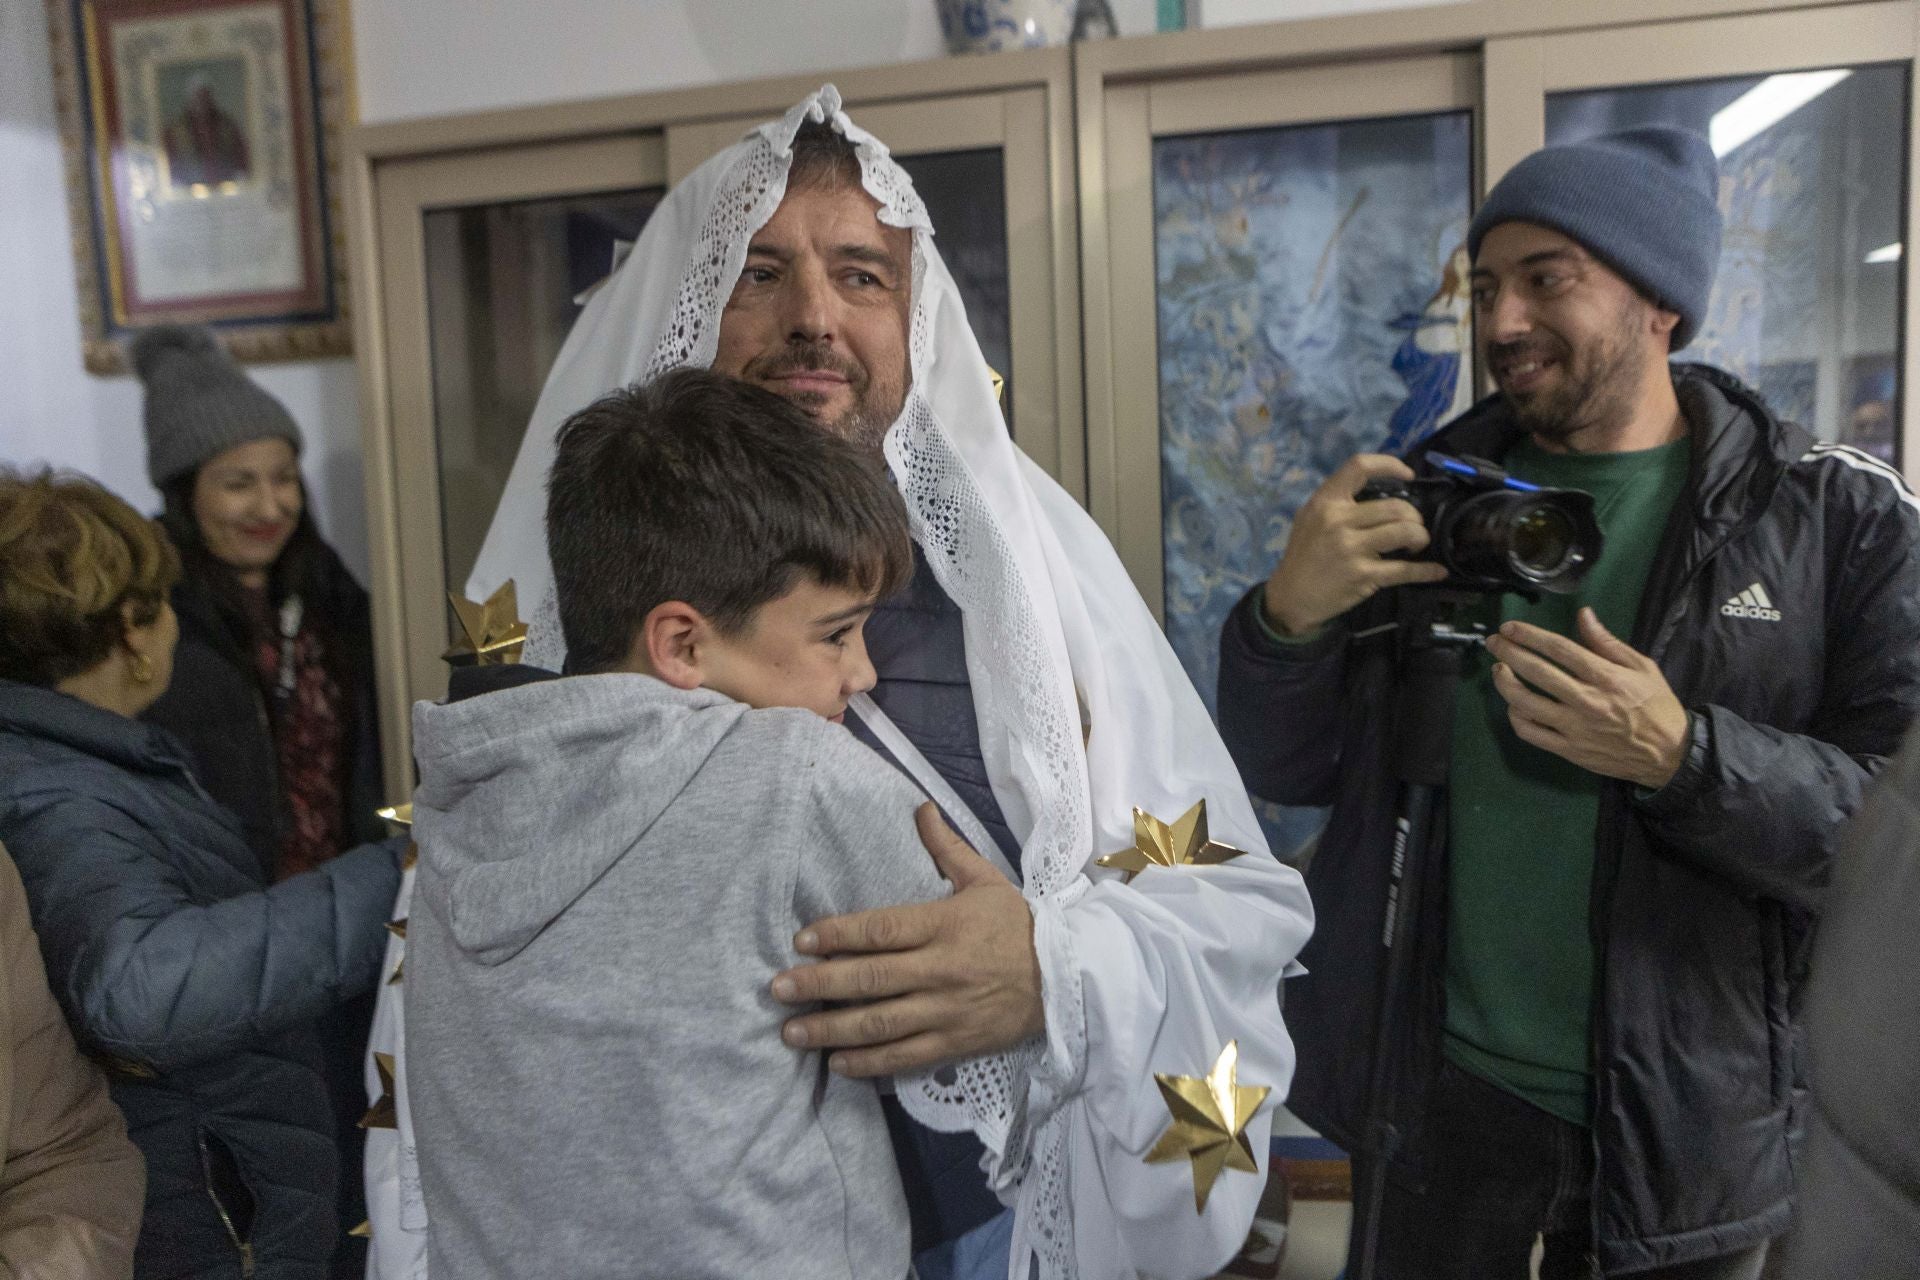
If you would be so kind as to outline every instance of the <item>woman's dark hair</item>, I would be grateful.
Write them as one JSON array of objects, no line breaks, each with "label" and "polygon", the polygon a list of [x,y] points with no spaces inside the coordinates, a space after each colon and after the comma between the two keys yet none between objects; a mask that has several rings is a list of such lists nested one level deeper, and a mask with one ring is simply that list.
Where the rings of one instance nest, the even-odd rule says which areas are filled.
[{"label": "woman's dark hair", "polygon": [[569,669],[583,674],[614,669],[625,661],[646,615],[665,601],[683,600],[726,634],[748,627],[759,607],[793,589],[804,577],[880,597],[896,592],[912,577],[913,561],[905,507],[878,454],[833,435],[793,404],[772,392],[706,370],[682,369],[612,393],[577,413],[562,426],[548,483],[547,536]]},{"label": "woman's dark hair", "polygon": [[[323,664],[351,707],[354,691],[370,678],[370,672],[362,671],[347,637],[338,627],[335,569],[336,556],[324,541],[312,519],[306,486],[301,480],[301,512],[292,534],[268,573],[266,619],[272,620],[291,596],[302,600],[304,625],[311,626],[320,639]],[[236,571],[210,551],[192,510],[198,468],[162,486],[163,509],[158,521],[180,552],[183,588],[200,593],[243,656],[245,670],[252,675],[260,643],[279,638],[263,631],[260,612],[251,606]]]}]

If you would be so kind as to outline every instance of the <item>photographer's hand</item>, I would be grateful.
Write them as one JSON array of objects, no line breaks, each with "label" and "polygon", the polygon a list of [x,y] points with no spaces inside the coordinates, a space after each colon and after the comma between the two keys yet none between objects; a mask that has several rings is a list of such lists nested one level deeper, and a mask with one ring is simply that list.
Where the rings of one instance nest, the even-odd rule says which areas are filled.
[{"label": "photographer's hand", "polygon": [[1599,775],[1627,780],[1649,789],[1664,787],[1684,762],[1691,718],[1654,662],[1614,636],[1600,623],[1592,608],[1579,610],[1580,643],[1519,621],[1506,623],[1485,645],[1497,662],[1492,674],[1496,689],[1508,703],[1510,721],[1517,737]]},{"label": "photographer's hand", "polygon": [[1390,552],[1423,552],[1430,539],[1417,509],[1400,499],[1356,500],[1356,495],[1370,483],[1381,480],[1408,481],[1415,475],[1403,461],[1386,455],[1362,454],[1348,460],[1322,484],[1298,511],[1283,558],[1263,588],[1262,609],[1270,625],[1287,635],[1307,635],[1386,587],[1444,580],[1447,570],[1434,563],[1383,558]]}]

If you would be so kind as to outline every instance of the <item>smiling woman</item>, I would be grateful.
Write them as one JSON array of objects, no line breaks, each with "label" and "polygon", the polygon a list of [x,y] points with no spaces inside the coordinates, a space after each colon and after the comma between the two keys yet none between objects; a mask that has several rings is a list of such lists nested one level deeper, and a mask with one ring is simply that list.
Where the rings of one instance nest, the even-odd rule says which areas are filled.
[{"label": "smiling woman", "polygon": [[[323,865],[355,845],[383,834],[377,819],[379,764],[372,701],[369,599],[312,522],[299,469],[301,430],[280,403],[248,378],[203,329],[167,326],[144,331],[130,353],[146,391],[145,420],[150,478],[166,500],[161,522],[181,553],[184,574],[171,596],[181,633],[173,685],[144,715],[185,742],[196,774],[211,796],[238,818],[265,881],[274,884]],[[372,1012],[371,998],[343,1006],[321,1024],[346,1168],[359,1162],[359,1058]],[[342,1214],[348,1227],[360,1221],[358,1181],[348,1179]],[[343,1249],[365,1249],[343,1233]]]}]

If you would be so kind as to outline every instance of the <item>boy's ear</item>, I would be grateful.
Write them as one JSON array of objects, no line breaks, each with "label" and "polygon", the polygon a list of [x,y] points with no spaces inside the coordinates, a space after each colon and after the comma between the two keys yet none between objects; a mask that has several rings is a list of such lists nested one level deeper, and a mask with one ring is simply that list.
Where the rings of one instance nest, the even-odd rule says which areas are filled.
[{"label": "boy's ear", "polygon": [[635,638],[635,656],[643,661],[645,670],[664,682],[685,691],[701,687],[706,674],[702,666],[712,629],[704,616],[692,606],[682,601],[667,601],[657,606],[648,614]]}]

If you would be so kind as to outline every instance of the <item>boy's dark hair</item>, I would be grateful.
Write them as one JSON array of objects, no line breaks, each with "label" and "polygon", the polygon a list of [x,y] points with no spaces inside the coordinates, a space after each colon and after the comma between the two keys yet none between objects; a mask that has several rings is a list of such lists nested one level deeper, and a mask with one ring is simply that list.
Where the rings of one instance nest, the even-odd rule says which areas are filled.
[{"label": "boy's dark hair", "polygon": [[878,457],[830,433],[775,393],[705,370],[681,369],[609,394],[567,420],[558,433],[556,457],[548,478],[547,536],[570,672],[604,672],[625,663],[644,618],[664,601],[684,600],[726,634],[748,626],[758,608],[790,591],[805,574],[825,585],[850,587],[879,599],[904,587],[914,570],[905,507]]}]

